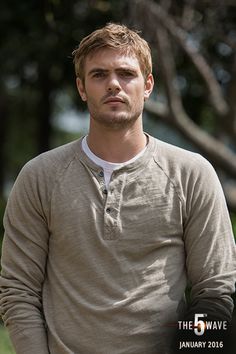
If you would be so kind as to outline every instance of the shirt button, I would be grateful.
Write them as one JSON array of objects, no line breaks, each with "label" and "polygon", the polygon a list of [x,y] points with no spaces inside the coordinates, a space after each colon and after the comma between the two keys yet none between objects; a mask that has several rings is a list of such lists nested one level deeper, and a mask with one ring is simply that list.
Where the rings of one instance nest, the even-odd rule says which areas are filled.
[{"label": "shirt button", "polygon": [[111,208],[107,207],[109,208],[106,208],[106,211],[109,215],[111,212]]},{"label": "shirt button", "polygon": [[105,172],[101,171],[97,174],[101,177],[104,177],[104,173]]}]

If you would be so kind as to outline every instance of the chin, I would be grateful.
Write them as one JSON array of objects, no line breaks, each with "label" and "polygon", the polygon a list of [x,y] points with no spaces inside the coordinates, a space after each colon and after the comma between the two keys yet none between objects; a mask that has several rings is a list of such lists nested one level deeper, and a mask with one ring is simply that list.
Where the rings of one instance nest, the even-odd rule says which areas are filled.
[{"label": "chin", "polygon": [[129,125],[135,122],[140,117],[141,113],[133,114],[127,114],[127,112],[112,112],[114,113],[106,114],[106,113],[93,116],[93,119],[98,122],[102,123],[104,125],[108,126],[112,125],[111,126],[115,125],[116,126],[122,126]]},{"label": "chin", "polygon": [[100,122],[102,124],[108,128],[114,129],[115,130],[124,129],[124,128],[132,126],[137,120],[138,117],[114,117],[114,116],[107,119],[101,119]]}]

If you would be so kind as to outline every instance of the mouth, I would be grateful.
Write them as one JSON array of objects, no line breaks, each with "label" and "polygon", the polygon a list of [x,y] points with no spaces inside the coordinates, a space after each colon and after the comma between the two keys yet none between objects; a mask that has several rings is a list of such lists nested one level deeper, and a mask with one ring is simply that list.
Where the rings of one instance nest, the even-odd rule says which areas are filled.
[{"label": "mouth", "polygon": [[104,102],[106,104],[114,104],[125,103],[124,99],[117,97],[109,97],[111,98],[107,98]]}]

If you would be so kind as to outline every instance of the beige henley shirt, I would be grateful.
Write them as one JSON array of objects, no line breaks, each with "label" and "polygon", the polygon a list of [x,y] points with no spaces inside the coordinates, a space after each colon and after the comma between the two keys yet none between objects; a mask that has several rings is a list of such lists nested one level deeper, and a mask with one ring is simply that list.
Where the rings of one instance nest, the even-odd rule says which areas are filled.
[{"label": "beige henley shirt", "polygon": [[103,171],[89,159],[81,149],[81,139],[43,154],[28,162],[19,175],[9,198],[4,221],[5,233],[2,255],[2,274],[0,278],[0,304],[2,316],[8,329],[17,354],[169,354],[170,334],[185,307],[184,291],[188,280],[192,287],[191,295],[193,304],[205,309],[216,308],[223,319],[230,319],[233,306],[230,294],[234,292],[235,272],[235,245],[230,221],[220,183],[211,165],[199,155],[170,145],[149,136],[149,143],[143,156],[134,162],[113,172],[108,191],[105,187]]}]

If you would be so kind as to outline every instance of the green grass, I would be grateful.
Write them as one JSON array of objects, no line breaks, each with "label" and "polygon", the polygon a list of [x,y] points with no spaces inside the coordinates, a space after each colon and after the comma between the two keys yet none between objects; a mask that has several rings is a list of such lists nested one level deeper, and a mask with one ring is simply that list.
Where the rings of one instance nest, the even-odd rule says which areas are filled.
[{"label": "green grass", "polygon": [[8,334],[5,328],[0,324],[0,354],[15,354],[15,351],[14,351],[10,342]]}]

